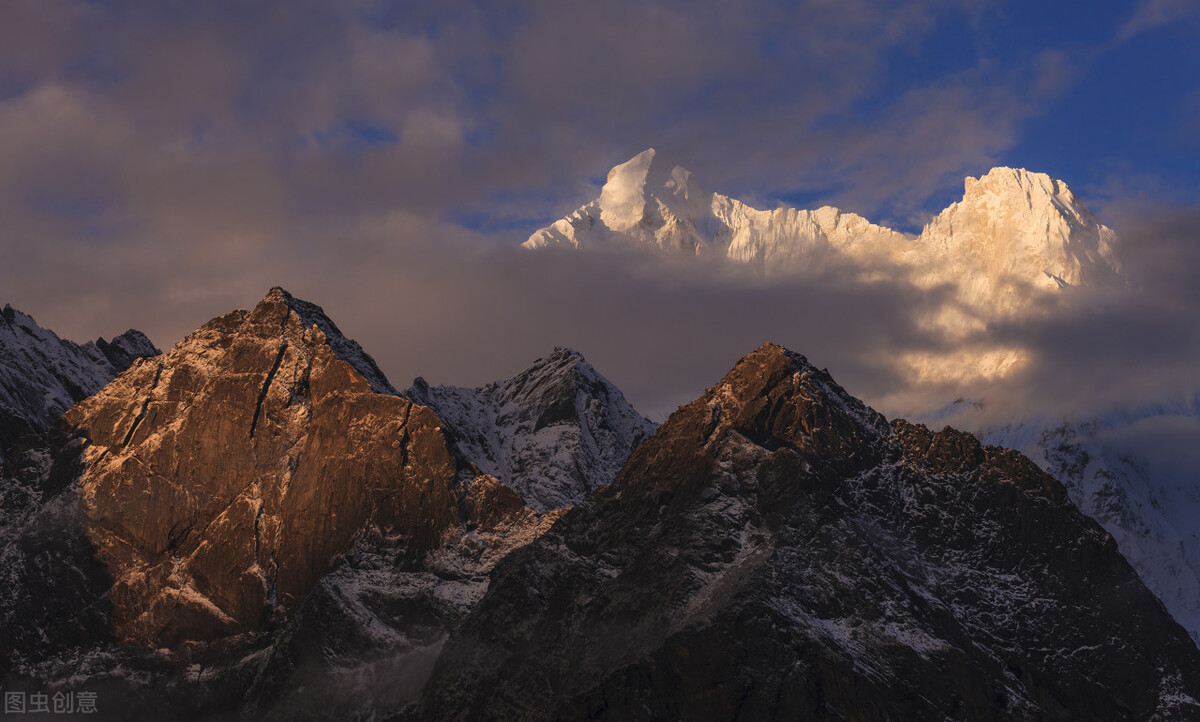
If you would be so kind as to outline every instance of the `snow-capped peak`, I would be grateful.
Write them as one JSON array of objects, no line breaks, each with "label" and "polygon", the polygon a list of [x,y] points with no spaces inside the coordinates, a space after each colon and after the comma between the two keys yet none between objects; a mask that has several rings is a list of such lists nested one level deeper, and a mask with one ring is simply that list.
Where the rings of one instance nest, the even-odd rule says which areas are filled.
[{"label": "snow-capped peak", "polygon": [[600,199],[601,220],[611,230],[620,232],[629,230],[642,221],[646,204],[646,183],[656,150],[649,148],[623,163],[612,168],[602,189]]},{"label": "snow-capped peak", "polygon": [[928,265],[942,266],[968,258],[977,268],[977,275],[992,279],[1014,276],[1048,287],[1112,282],[1120,278],[1120,265],[1115,253],[1116,234],[1101,224],[1087,207],[1074,195],[1066,184],[1045,174],[999,166],[978,179],[969,176],[965,181],[963,199],[947,208],[925,227],[920,239],[933,255]]},{"label": "snow-capped peak", "polygon": [[1063,181],[1023,169],[997,167],[982,176],[965,178],[963,197],[932,219],[916,239],[828,205],[810,211],[783,207],[769,211],[758,210],[729,197],[705,191],[687,168],[663,165],[654,148],[648,148],[610,170],[599,198],[532,235],[522,246],[532,249],[565,244],[576,248],[651,247],[692,255],[714,253],[737,262],[757,264],[775,273],[810,264],[822,253],[833,250],[869,268],[882,262],[903,264],[933,284],[949,280],[968,286],[964,299],[974,303],[994,302],[995,288],[1015,280],[1048,288],[1119,281],[1122,270],[1115,252],[1116,234],[1104,227]]},{"label": "snow-capped peak", "polygon": [[459,454],[482,472],[494,476],[519,493],[532,509],[543,511],[579,504],[595,487],[610,483],[632,450],[652,433],[655,426],[632,407],[618,388],[601,375],[575,350],[558,346],[549,356],[536,360],[529,368],[507,379],[473,389],[445,386],[433,387],[418,377],[405,395],[417,403],[432,408],[446,424],[446,430]]},{"label": "snow-capped peak", "polygon": [[532,234],[523,246],[530,249],[557,246],[598,249],[648,247],[686,255],[719,255],[740,262],[757,264],[774,271],[799,261],[810,252],[832,246],[842,249],[858,246],[861,237],[873,238],[873,244],[891,254],[899,252],[904,235],[872,224],[859,216],[829,206],[810,212],[784,208],[768,211],[757,210],[730,197],[706,191],[685,167],[661,163],[653,147],[612,168],[599,198],[577,209],[574,213]]},{"label": "snow-capped peak", "polygon": [[[1062,182],[1044,174],[1004,166],[965,180],[963,197],[932,219],[918,237],[912,237],[829,205],[808,211],[785,207],[761,211],[733,198],[703,190],[687,169],[664,164],[652,148],[613,168],[599,198],[532,235],[522,246],[531,249],[562,245],[579,249],[650,249],[684,256],[705,255],[755,267],[772,276],[809,275],[831,268],[856,269],[864,280],[892,277],[914,282],[920,289],[953,288],[955,295],[921,322],[951,341],[982,331],[991,320],[1010,319],[1037,309],[1037,293],[1053,293],[1066,286],[1123,284],[1123,278],[1116,254],[1117,237]],[[1006,373],[1020,362],[1019,353],[1007,348],[983,348],[961,355],[916,356],[905,360],[917,380],[988,379]]]}]

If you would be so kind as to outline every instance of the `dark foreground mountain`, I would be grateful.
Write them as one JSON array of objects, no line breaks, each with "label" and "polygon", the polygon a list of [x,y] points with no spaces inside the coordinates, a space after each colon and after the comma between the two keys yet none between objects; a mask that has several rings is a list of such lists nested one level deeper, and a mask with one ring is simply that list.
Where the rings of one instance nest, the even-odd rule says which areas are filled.
[{"label": "dark foreground mountain", "polygon": [[634,448],[653,433],[655,425],[640,415],[612,383],[596,371],[577,351],[558,347],[551,356],[537,360],[527,369],[510,378],[473,389],[445,386],[432,387],[420,377],[405,394],[415,402],[432,408],[447,424],[447,432],[455,448],[481,472],[497,477],[520,494],[531,507],[544,512],[580,503],[593,489],[611,482]]},{"label": "dark foreground mountain", "polygon": [[275,288],[256,308],[213,319],[159,358],[141,360],[97,394],[72,408],[46,456],[48,471],[32,481],[43,493],[0,534],[0,552],[8,585],[0,593],[4,682],[8,687],[66,681],[102,689],[110,709],[127,716],[312,716],[326,718],[372,713],[385,703],[393,709],[416,697],[449,630],[483,593],[487,573],[498,558],[541,532],[554,520],[529,510],[517,495],[494,478],[461,469],[433,412],[396,395],[373,361],[314,306]]},{"label": "dark foreground mountain", "polygon": [[497,565],[487,593],[446,644],[414,719],[1196,719],[1200,714],[1200,653],[1117,551],[1111,537],[1072,506],[1061,485],[1015,451],[981,446],[973,437],[950,429],[936,433],[900,420],[889,424],[798,355],[768,344],[745,358],[702,398],[680,409],[635,451],[614,482],[560,519],[548,533]]},{"label": "dark foreground mountain", "polygon": [[[646,422],[576,354],[561,349],[515,378],[476,390],[419,387],[400,397],[368,355],[316,307],[275,288],[256,307],[213,319],[160,357],[141,359],[5,462],[18,471],[0,531],[0,689],[21,692],[95,692],[102,719],[648,718],[1004,718],[1191,719],[1200,711],[1200,654],[1117,552],[1110,537],[1071,506],[1060,485],[1017,453],[980,445],[969,435],[885,421],[797,355],[767,345],[746,358],[703,398],[683,408],[633,452],[610,486],[603,486]],[[593,488],[592,496],[572,510],[537,513],[562,494]],[[532,502],[526,501],[488,470],[508,474]],[[413,398],[441,405],[445,419]]]}]

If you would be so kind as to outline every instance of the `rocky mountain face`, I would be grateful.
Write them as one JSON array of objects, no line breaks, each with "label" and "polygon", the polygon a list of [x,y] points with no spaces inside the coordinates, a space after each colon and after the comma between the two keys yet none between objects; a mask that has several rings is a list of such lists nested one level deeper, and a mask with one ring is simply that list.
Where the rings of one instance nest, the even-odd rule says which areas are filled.
[{"label": "rocky mountain face", "polygon": [[[139,363],[100,393],[73,407],[64,420],[88,439],[81,484],[89,537],[113,578],[114,625],[118,638],[158,647],[210,640],[260,628],[275,614],[292,612],[334,560],[372,525],[422,551],[435,546],[446,528],[458,522],[454,466],[433,412],[393,395],[379,393],[356,365],[375,368],[356,346],[345,356],[305,308],[277,288],[252,311],[229,314],[206,324],[158,359]],[[388,388],[379,376],[375,388]]]},{"label": "rocky mountain face", "polygon": [[[269,717],[336,717],[365,705],[364,714],[374,714],[379,703],[400,704],[416,694],[449,630],[482,594],[495,560],[546,530],[557,516],[534,513],[514,492],[492,477],[461,469],[435,412],[397,395],[366,353],[344,336],[320,309],[275,288],[256,307],[211,320],[160,357],[139,360],[116,380],[67,412],[57,444],[35,451],[45,463],[29,465],[30,502],[0,532],[0,553],[9,585],[0,595],[5,654],[0,674],[10,685],[51,678],[99,684],[139,714],[204,717],[222,709]],[[375,677],[391,670],[402,676],[381,696]]]},{"label": "rocky mountain face", "polygon": [[432,409],[446,424],[446,432],[456,450],[480,472],[494,476],[519,493],[530,507],[541,512],[578,504],[596,487],[610,483],[634,448],[653,433],[654,425],[639,414],[612,383],[597,372],[577,351],[558,347],[550,357],[539,359],[526,370],[510,378],[473,389],[444,386],[432,387],[419,377],[405,394],[415,402]]},{"label": "rocky mountain face", "polygon": [[1016,452],[980,445],[972,436],[948,429],[936,433],[900,420],[890,424],[798,355],[768,344],[745,358],[702,398],[680,409],[637,449],[613,482],[559,520],[549,532],[501,561],[483,598],[445,645],[415,718],[704,719],[1193,719],[1200,713],[1200,653],[1119,553],[1111,537],[1070,503],[1064,487]]},{"label": "rocky mountain face", "polygon": [[6,305],[0,313],[0,462],[4,462],[6,451],[25,434],[45,432],[75,403],[93,394],[140,358],[156,355],[160,353],[143,333],[132,329],[108,341],[102,338],[81,345],[60,338],[52,332],[39,326],[31,316]]},{"label": "rocky mountain face", "polygon": [[[980,436],[991,442],[1019,450],[1062,483],[1079,509],[1099,522],[1115,539],[1122,554],[1129,560],[1146,584],[1195,640],[1200,640],[1200,501],[1196,489],[1196,439],[1200,438],[1200,397],[1147,407],[1131,412],[1081,419],[1031,420],[1022,424],[980,429]],[[1191,447],[1192,452],[1169,464],[1172,446]]]}]

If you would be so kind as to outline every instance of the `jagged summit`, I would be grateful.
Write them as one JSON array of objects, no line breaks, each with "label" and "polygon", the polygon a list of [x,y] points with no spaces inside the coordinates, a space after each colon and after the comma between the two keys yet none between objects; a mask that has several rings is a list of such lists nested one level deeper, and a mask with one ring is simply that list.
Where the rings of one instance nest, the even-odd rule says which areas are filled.
[{"label": "jagged summit", "polygon": [[161,353],[144,333],[135,329],[131,329],[113,338],[111,342],[106,340],[102,337],[96,339],[95,344],[110,362],[116,370],[122,371],[130,366],[138,358],[153,356]]},{"label": "jagged summit", "polygon": [[1045,287],[1110,283],[1120,279],[1121,267],[1115,251],[1116,234],[1100,223],[1086,205],[1075,196],[1066,184],[1045,174],[999,166],[980,178],[966,178],[963,199],[947,208],[926,226],[921,237],[933,253],[928,265],[961,265],[964,260],[972,261],[981,282],[1013,276],[1033,282],[1040,280]]},{"label": "jagged summit", "polygon": [[651,147],[612,169],[598,199],[531,235],[523,245],[526,249],[562,245],[580,248],[655,247],[692,255],[714,253],[734,261],[755,264],[775,273],[812,263],[832,249],[861,264],[893,263],[914,268],[930,282],[961,281],[971,287],[964,295],[975,304],[995,300],[995,287],[1015,278],[1052,287],[1107,282],[1121,277],[1115,250],[1116,234],[1102,225],[1062,181],[1022,169],[996,167],[980,178],[968,177],[964,184],[964,197],[934,218],[916,239],[827,205],[815,210],[783,209],[759,211],[722,194],[705,192],[687,169],[656,163],[656,151]]},{"label": "jagged summit", "polygon": [[[392,386],[371,356],[354,340],[346,337],[319,305],[297,298],[281,287],[275,285],[255,308],[285,308],[296,313],[303,325],[309,327],[315,325],[324,333],[325,340],[337,357],[345,361],[355,368],[368,382],[376,393],[398,394],[397,390]],[[286,320],[281,317],[281,323]]]},{"label": "jagged summit", "polygon": [[827,206],[811,212],[787,208],[761,212],[731,198],[706,191],[685,167],[658,162],[656,151],[651,147],[612,169],[598,199],[579,208],[574,213],[532,234],[523,246],[530,249],[558,246],[593,249],[651,247],[685,255],[713,255],[773,269],[800,261],[804,255],[822,252],[830,246],[855,246],[860,236],[875,237],[886,246],[903,240],[903,235],[874,225],[859,216]]},{"label": "jagged summit", "polygon": [[518,492],[530,507],[539,511],[563,508],[579,503],[595,488],[610,483],[631,451],[652,433],[655,426],[637,412],[616,387],[592,367],[578,351],[558,346],[550,355],[536,360],[529,368],[509,378],[474,389],[445,386],[432,387],[421,377],[404,394],[422,405],[430,406],[444,420],[455,451],[483,473],[491,474]]}]

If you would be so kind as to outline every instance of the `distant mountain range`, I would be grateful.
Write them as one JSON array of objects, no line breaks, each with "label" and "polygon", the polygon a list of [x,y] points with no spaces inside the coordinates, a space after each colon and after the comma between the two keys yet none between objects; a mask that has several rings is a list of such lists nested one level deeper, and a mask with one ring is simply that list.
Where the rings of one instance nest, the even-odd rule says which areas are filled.
[{"label": "distant mountain range", "polygon": [[[1016,318],[1037,309],[1040,296],[1067,286],[1124,284],[1115,233],[1101,223],[1062,181],[1022,169],[999,167],[979,178],[966,178],[964,197],[935,216],[918,236],[909,236],[830,206],[808,211],[785,207],[762,211],[727,196],[705,190],[687,169],[662,163],[651,148],[610,170],[599,198],[530,236],[522,246],[530,250],[563,247],[586,251],[625,252],[648,249],[672,255],[717,258],[754,268],[774,277],[813,275],[831,267],[854,270],[862,279],[901,278],[923,289],[953,289],[953,295],[922,323],[947,343],[966,342],[993,321]],[[984,380],[1006,374],[1023,363],[1022,351],[998,343],[965,346],[957,354],[915,353],[896,362],[918,379]]]}]

